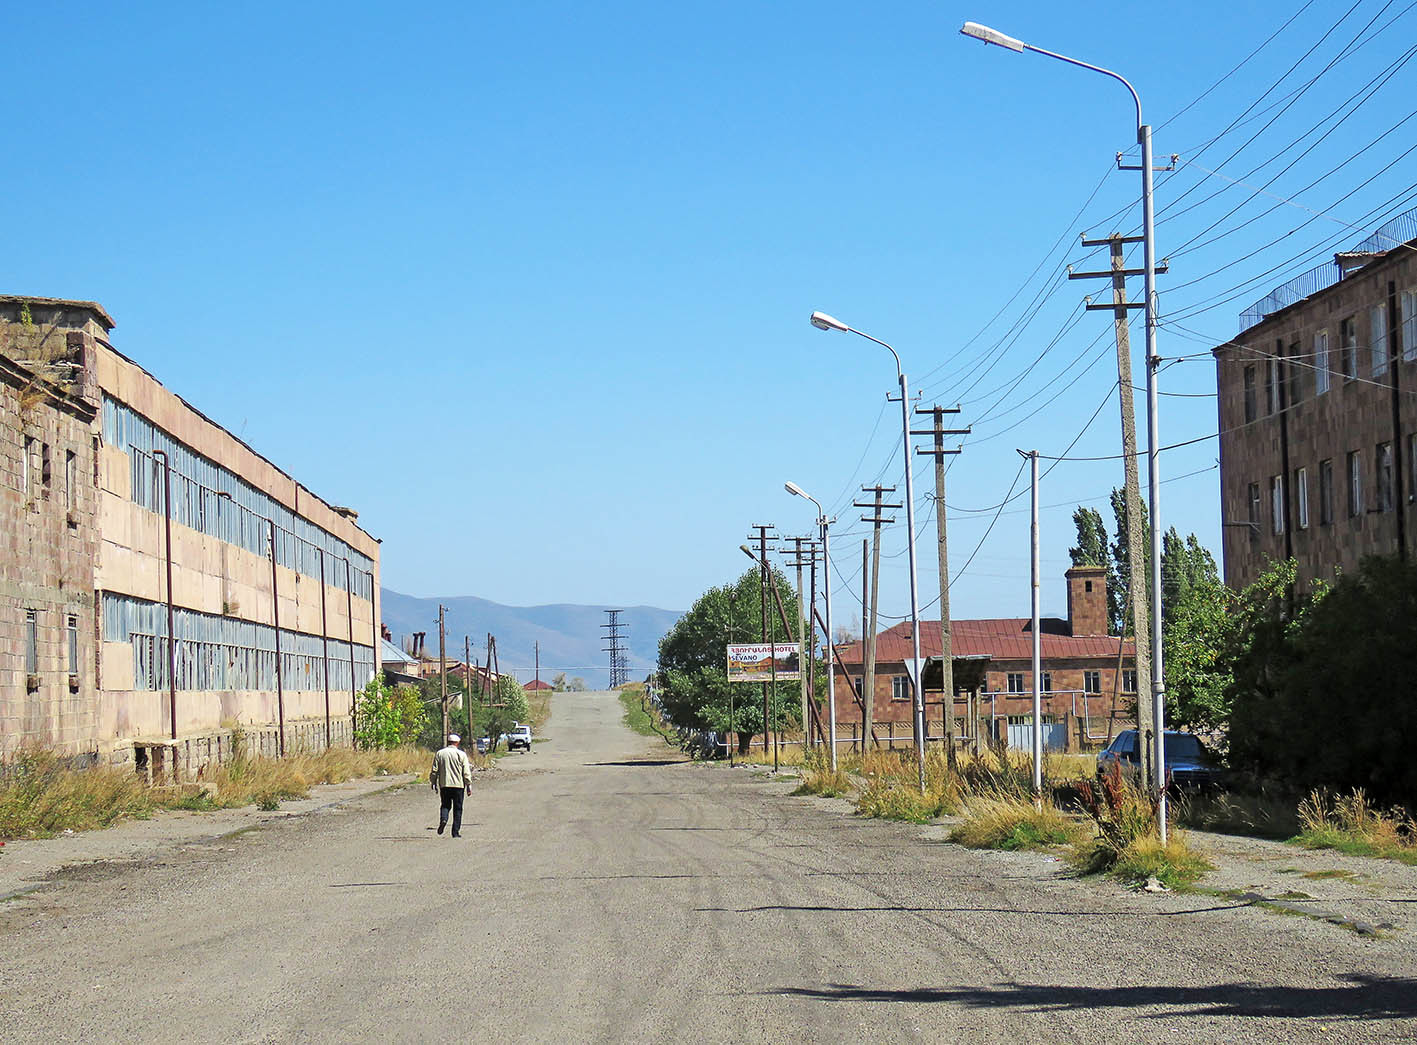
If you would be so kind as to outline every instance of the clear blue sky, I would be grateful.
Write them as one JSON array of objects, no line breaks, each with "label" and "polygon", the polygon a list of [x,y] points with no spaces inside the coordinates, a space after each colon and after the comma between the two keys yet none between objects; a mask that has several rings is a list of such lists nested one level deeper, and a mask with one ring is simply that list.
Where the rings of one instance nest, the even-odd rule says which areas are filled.
[{"label": "clear blue sky", "polygon": [[[790,477],[840,511],[838,617],[859,598],[860,530],[848,501],[859,483],[902,477],[890,356],[864,340],[810,329],[806,316],[819,308],[895,344],[926,402],[961,403],[976,432],[950,470],[951,543],[956,583],[956,617],[1027,614],[1028,497],[1012,502],[983,537],[1021,464],[1016,447],[1092,456],[1118,452],[1110,315],[1079,312],[1086,286],[1061,279],[1063,264],[1086,258],[1077,236],[1136,228],[1138,175],[1113,170],[1116,151],[1134,149],[1132,104],[1119,84],[1038,56],[988,48],[957,35],[966,17],[1127,74],[1141,91],[1161,159],[1176,151],[1190,165],[1157,179],[1160,254],[1176,254],[1161,283],[1163,356],[1201,354],[1163,373],[1163,443],[1215,432],[1213,345],[1236,334],[1236,313],[1284,279],[1331,257],[1395,210],[1414,177],[1412,122],[1367,148],[1413,109],[1413,66],[1404,65],[1351,115],[1330,115],[1417,40],[1417,18],[1404,3],[1310,4],[1274,41],[1253,54],[1301,5],[1190,4],[1081,7],[1053,3],[505,4],[24,5],[6,15],[7,199],[0,291],[100,300],[117,319],[114,344],[330,501],[353,505],[383,545],[383,583],[414,595],[473,594],[518,605],[560,601],[679,608],[748,565],[737,548],[753,522],[806,533],[813,508],[781,490]],[[1044,611],[1061,613],[1073,505],[1104,503],[1122,468],[1115,462],[1060,464],[1043,486]],[[1165,454],[1163,520],[1219,552],[1215,441]],[[907,613],[903,521],[888,534],[882,610]],[[929,462],[919,458],[922,602],[935,598]],[[1261,186],[1332,126],[1332,132],[1266,189],[1309,210],[1250,193],[1194,166]]]}]

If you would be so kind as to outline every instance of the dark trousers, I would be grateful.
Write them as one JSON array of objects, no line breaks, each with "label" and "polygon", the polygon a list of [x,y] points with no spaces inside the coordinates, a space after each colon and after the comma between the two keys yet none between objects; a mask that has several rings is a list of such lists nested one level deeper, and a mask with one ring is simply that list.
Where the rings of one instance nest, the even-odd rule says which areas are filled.
[{"label": "dark trousers", "polygon": [[448,822],[450,807],[452,811],[452,835],[460,835],[463,808],[464,788],[460,787],[441,787],[440,792],[440,827]]}]

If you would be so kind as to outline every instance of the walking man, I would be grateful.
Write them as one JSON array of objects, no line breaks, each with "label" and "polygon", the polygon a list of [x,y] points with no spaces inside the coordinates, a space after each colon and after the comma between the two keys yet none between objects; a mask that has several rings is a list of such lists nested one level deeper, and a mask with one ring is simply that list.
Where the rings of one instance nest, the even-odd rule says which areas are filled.
[{"label": "walking man", "polygon": [[447,825],[450,808],[452,812],[452,838],[460,837],[464,795],[470,795],[472,768],[466,753],[459,748],[460,738],[457,734],[449,734],[447,746],[435,753],[430,774],[430,787],[440,794],[440,817],[437,833],[442,836]]}]

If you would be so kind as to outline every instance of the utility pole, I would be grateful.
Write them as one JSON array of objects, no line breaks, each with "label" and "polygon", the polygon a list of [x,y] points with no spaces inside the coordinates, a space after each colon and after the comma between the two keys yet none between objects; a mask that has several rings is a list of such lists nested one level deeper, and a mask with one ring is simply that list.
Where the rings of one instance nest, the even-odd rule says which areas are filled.
[{"label": "utility pole", "polygon": [[464,709],[467,722],[466,728],[471,737],[473,727],[473,723],[471,707],[471,699],[473,671],[472,663],[470,657],[470,637],[465,635],[464,678],[465,682],[463,698]]},{"label": "utility pole", "polygon": [[952,630],[949,591],[950,586],[947,541],[947,506],[945,480],[946,474],[945,457],[960,454],[962,447],[946,449],[943,442],[946,435],[961,436],[970,434],[973,426],[960,429],[945,429],[944,414],[960,414],[960,407],[947,408],[936,405],[929,407],[916,407],[916,414],[932,416],[933,425],[931,429],[912,431],[913,435],[933,435],[933,447],[916,449],[917,454],[934,457],[935,468],[938,576],[942,666],[943,714],[947,764],[953,769],[956,761],[955,742],[954,691],[952,657]]},{"label": "utility pole", "polygon": [[[1114,317],[1122,438],[1126,532],[1123,537],[1128,550],[1129,568],[1128,582],[1131,623],[1134,640],[1136,679],[1151,679],[1151,654],[1146,638],[1149,634],[1149,611],[1147,598],[1146,556],[1141,522],[1142,518],[1129,335],[1129,309],[1145,308],[1145,302],[1128,302],[1126,276],[1144,274],[1145,269],[1126,269],[1123,246],[1144,241],[1142,237],[1125,237],[1115,233],[1103,239],[1082,239],[1082,246],[1110,246],[1110,268],[1104,271],[1068,272],[1068,279],[1110,278],[1113,294],[1112,303],[1087,303],[1087,310],[1112,310]],[[1155,726],[1152,705],[1139,690],[1136,695],[1138,736],[1144,746],[1153,735]],[[1161,265],[1157,271],[1166,272],[1166,265]],[[1120,686],[1120,679],[1114,679],[1114,686]],[[1147,776],[1149,783],[1150,767],[1148,759]]]},{"label": "utility pole", "polygon": [[626,647],[620,641],[628,638],[628,633],[622,633],[620,629],[627,626],[620,622],[619,615],[624,611],[620,609],[605,609],[608,621],[600,627],[606,630],[605,638],[610,644],[602,649],[610,654],[610,688],[614,689],[624,685],[627,681]]},{"label": "utility pole", "polygon": [[439,649],[442,729],[444,742],[449,732],[449,716],[447,692],[445,630],[445,608],[440,603],[438,620],[439,630]]},{"label": "utility pole", "polygon": [[[866,743],[872,736],[874,721],[874,701],[876,670],[876,645],[878,626],[878,606],[881,541],[881,528],[883,524],[895,522],[894,516],[886,518],[882,511],[901,507],[900,502],[884,502],[884,494],[895,490],[895,486],[887,487],[879,485],[861,487],[862,491],[874,495],[869,502],[854,501],[852,506],[871,509],[871,515],[861,515],[861,521],[873,523],[873,544],[871,573],[869,620],[863,606],[863,719],[862,748],[864,753]],[[863,554],[863,573],[865,565]]]},{"label": "utility pole", "polygon": [[1036,450],[1026,452],[1019,450],[1020,454],[1029,460],[1031,471],[1031,607],[1032,729],[1032,782],[1035,801],[1041,809],[1042,793],[1041,653],[1040,610],[1039,524],[1038,517],[1039,504],[1038,469],[1039,454]]},{"label": "utility pole", "polygon": [[810,652],[805,638],[806,622],[803,598],[803,568],[805,564],[802,558],[804,544],[812,544],[809,538],[799,536],[788,538],[794,545],[792,552],[783,554],[792,556],[787,565],[796,567],[796,590],[798,609],[799,683],[804,750],[810,743],[809,711],[808,704],[808,682],[809,668],[802,663],[802,658],[807,657],[810,665]]},{"label": "utility pole", "polygon": [[[759,550],[761,601],[761,642],[766,643],[768,639],[767,576],[768,576],[767,551],[768,531],[775,528],[774,524],[753,524],[750,528],[757,531],[756,537],[759,546]],[[769,706],[769,684],[762,683],[764,753],[766,757],[770,741],[769,734],[771,726]]]},{"label": "utility pole", "polygon": [[535,689],[539,692],[540,688],[539,667],[539,641],[534,641],[534,676],[536,684]]}]

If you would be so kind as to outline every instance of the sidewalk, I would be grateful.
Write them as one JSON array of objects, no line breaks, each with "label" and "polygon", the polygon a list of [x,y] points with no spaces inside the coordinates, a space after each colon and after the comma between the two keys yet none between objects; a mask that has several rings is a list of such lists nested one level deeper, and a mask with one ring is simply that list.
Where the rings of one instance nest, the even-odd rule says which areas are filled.
[{"label": "sidewalk", "polygon": [[8,841],[0,850],[0,903],[41,889],[49,878],[63,869],[85,864],[140,861],[172,846],[208,844],[267,823],[339,807],[347,803],[384,790],[423,782],[416,773],[352,779],[343,783],[314,785],[308,798],[283,801],[278,811],[260,811],[255,806],[202,813],[179,811],[161,812],[148,820],[125,821],[107,829],[73,833],[49,839]]}]

